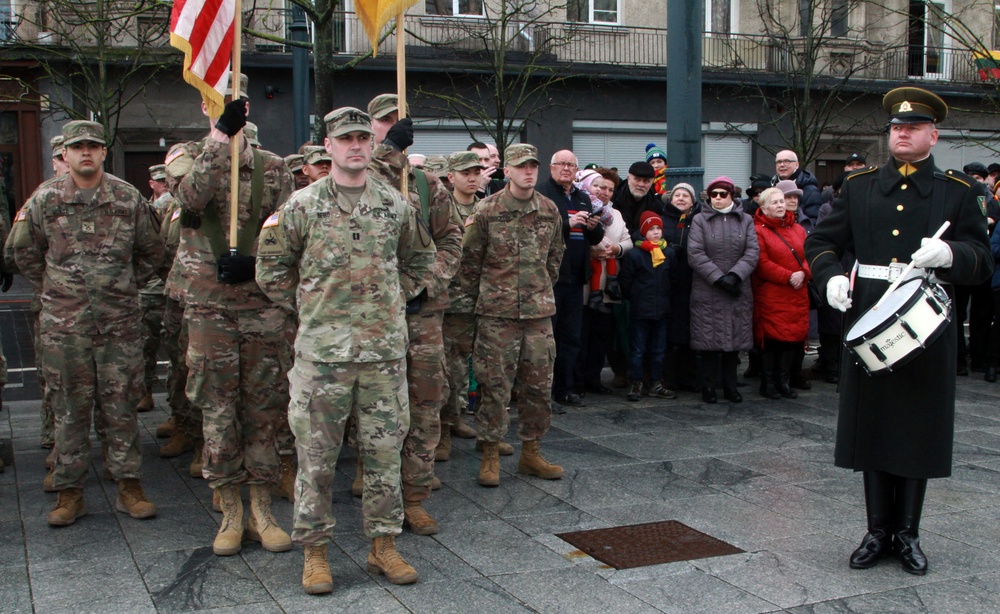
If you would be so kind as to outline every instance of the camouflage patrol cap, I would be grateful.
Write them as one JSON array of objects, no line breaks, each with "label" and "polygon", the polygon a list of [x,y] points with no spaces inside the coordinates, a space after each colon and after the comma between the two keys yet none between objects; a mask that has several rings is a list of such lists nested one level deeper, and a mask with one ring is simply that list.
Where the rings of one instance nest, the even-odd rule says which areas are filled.
[{"label": "camouflage patrol cap", "polygon": [[251,122],[247,122],[243,129],[243,132],[248,143],[254,147],[262,147],[258,139],[258,129],[257,125]]},{"label": "camouflage patrol cap", "polygon": [[921,88],[907,86],[893,89],[886,94],[883,99],[883,107],[890,116],[890,123],[894,124],[933,123],[940,123],[945,119],[948,113],[948,106],[941,98],[931,92]]},{"label": "camouflage patrol cap", "polygon": [[[247,75],[243,73],[240,73],[240,93],[241,97],[248,98],[249,81]],[[230,72],[230,82],[227,86],[225,96],[230,97],[232,96],[232,76]]]},{"label": "camouflage patrol cap", "polygon": [[395,94],[387,94],[379,94],[368,103],[368,113],[372,119],[380,119],[394,111],[398,111],[398,96]]},{"label": "camouflage patrol cap", "polygon": [[357,131],[366,132],[373,135],[371,124],[371,117],[366,113],[354,107],[341,107],[330,112],[324,117],[324,121],[327,131],[327,136],[333,138]]},{"label": "camouflage patrol cap", "polygon": [[507,166],[517,167],[531,161],[539,163],[537,149],[534,145],[523,143],[510,145],[506,148],[504,154],[504,159]]},{"label": "camouflage patrol cap", "polygon": [[51,138],[50,141],[50,145],[52,149],[52,153],[51,158],[57,158],[62,159],[63,151],[63,145],[64,139],[62,135],[58,135]]},{"label": "camouflage patrol cap", "polygon": [[290,172],[294,173],[301,172],[304,164],[304,157],[300,154],[292,154],[285,157],[284,161]]},{"label": "camouflage patrol cap", "polygon": [[423,167],[425,171],[439,178],[446,177],[449,170],[449,163],[447,157],[439,155],[432,155],[427,157]]},{"label": "camouflage patrol cap", "polygon": [[454,152],[448,159],[450,171],[461,171],[475,169],[480,170],[486,167],[481,162],[478,155],[475,152],[469,151]]},{"label": "camouflage patrol cap", "polygon": [[90,141],[106,147],[106,144],[103,126],[99,123],[90,121],[79,120],[69,122],[63,126],[62,137],[63,135],[63,146],[68,146],[79,142]]},{"label": "camouflage patrol cap", "polygon": [[317,164],[323,162],[332,162],[332,159],[324,147],[320,146],[309,146],[303,155],[303,164]]},{"label": "camouflage patrol cap", "polygon": [[166,180],[166,169],[165,164],[157,164],[159,165],[150,166],[149,168],[150,178],[155,181],[161,181],[161,182]]}]

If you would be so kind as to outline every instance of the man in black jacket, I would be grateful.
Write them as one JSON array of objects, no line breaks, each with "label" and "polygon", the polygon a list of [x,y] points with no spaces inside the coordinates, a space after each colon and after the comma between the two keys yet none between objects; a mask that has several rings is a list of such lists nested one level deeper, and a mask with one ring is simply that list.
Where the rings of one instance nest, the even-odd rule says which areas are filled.
[{"label": "man in black jacket", "polygon": [[563,235],[566,247],[554,293],[556,302],[556,314],[553,318],[553,328],[556,344],[556,358],[554,367],[552,392],[555,402],[564,405],[583,406],[582,400],[575,390],[583,387],[583,382],[573,382],[573,370],[581,345],[584,286],[590,278],[590,246],[598,244],[604,237],[604,228],[599,222],[599,216],[591,216],[591,197],[573,184],[578,168],[577,158],[572,151],[562,150],[554,154],[550,166],[550,179],[535,189],[556,203],[563,218]]},{"label": "man in black jacket", "polygon": [[815,176],[805,169],[800,168],[797,154],[790,150],[783,150],[777,154],[775,160],[776,174],[771,181],[772,186],[783,180],[793,180],[798,188],[802,190],[803,194],[799,202],[799,209],[816,224],[819,209],[823,202],[822,194]]},{"label": "man in black jacket", "polygon": [[658,213],[662,212],[662,203],[651,188],[655,174],[653,167],[645,161],[639,161],[631,165],[625,180],[618,185],[612,198],[614,205],[621,213],[631,236],[639,230],[639,218],[644,211],[650,210]]}]

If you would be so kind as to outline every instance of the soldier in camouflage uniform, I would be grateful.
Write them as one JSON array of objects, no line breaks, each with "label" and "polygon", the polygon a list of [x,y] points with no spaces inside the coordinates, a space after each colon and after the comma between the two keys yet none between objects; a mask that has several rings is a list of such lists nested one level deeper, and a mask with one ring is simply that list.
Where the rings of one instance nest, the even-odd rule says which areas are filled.
[{"label": "soldier in camouflage uniform", "polygon": [[[144,363],[142,397],[137,406],[137,412],[146,412],[153,409],[152,393],[156,380],[157,357],[161,341],[162,322],[165,302],[163,280],[158,276],[154,276],[139,291],[144,336],[143,343],[143,365]],[[165,208],[171,197],[165,183],[166,177],[165,165],[161,164],[149,167],[150,176],[149,185],[153,192],[150,204],[158,220],[162,221]],[[173,454],[169,447],[166,455],[161,448],[161,457],[167,458],[177,456],[185,450],[180,450]]]},{"label": "soldier in camouflage uniform", "polygon": [[[211,134],[199,142],[186,144],[167,159],[168,187],[182,205],[180,243],[167,284],[179,289],[188,330],[186,398],[201,411],[203,422],[203,474],[220,496],[223,519],[212,550],[221,557],[240,552],[245,520],[241,494],[242,483],[250,484],[250,513],[245,525],[247,535],[272,553],[290,550],[291,541],[270,512],[270,486],[279,482],[280,468],[276,445],[276,428],[288,401],[287,374],[291,360],[287,337],[288,315],[268,299],[254,282],[253,269],[260,223],[280,207],[292,191],[292,177],[281,158],[269,152],[252,148],[242,134],[250,104],[244,97],[229,102],[218,121],[210,117]],[[238,251],[231,254],[229,246],[231,138],[239,138]],[[241,91],[246,92],[246,78],[241,75]]]},{"label": "soldier in camouflage uniform", "polygon": [[295,348],[296,360],[290,376],[292,398],[288,415],[295,436],[299,463],[296,487],[293,539],[305,547],[303,585],[307,593],[316,594],[333,590],[326,551],[335,524],[332,501],[334,474],[348,416],[356,412],[360,453],[364,456],[363,532],[374,541],[368,559],[369,571],[383,573],[393,584],[415,583],[418,574],[396,553],[394,537],[400,533],[403,517],[400,483],[400,452],[409,423],[409,406],[406,385],[407,332],[404,300],[422,289],[404,280],[423,279],[434,266],[434,245],[413,209],[393,189],[366,170],[372,154],[370,117],[359,109],[344,107],[328,113],[326,148],[332,159],[331,175],[294,194],[283,208],[265,222],[261,233],[256,282],[275,301],[298,314],[299,326]]},{"label": "soldier in camouflage uniform", "polygon": [[302,171],[305,177],[309,178],[309,183],[313,183],[321,179],[329,174],[331,162],[330,157],[323,146],[310,146],[304,149]]},{"label": "soldier in camouflage uniform", "polygon": [[302,154],[292,154],[283,158],[286,165],[292,174],[294,179],[295,189],[300,189],[307,186],[311,183],[308,177],[306,177],[303,171],[304,157]]},{"label": "soldier in camouflage uniform", "polygon": [[64,155],[71,168],[69,175],[48,180],[40,186],[18,214],[11,238],[16,265],[41,297],[43,306],[40,319],[44,355],[42,363],[55,415],[55,445],[57,454],[52,486],[60,491],[56,507],[47,515],[50,526],[67,526],[86,513],[82,490],[90,460],[90,428],[92,411],[103,419],[108,449],[107,467],[118,484],[117,509],[136,518],[154,517],[157,509],[146,499],[139,481],[141,469],[138,424],[130,388],[140,375],[141,337],[137,290],[155,271],[164,255],[155,217],[135,188],[101,169],[106,153],[103,127],[95,122],[75,121],[63,126]]},{"label": "soldier in camouflage uniform", "polygon": [[564,248],[561,217],[557,205],[534,190],[538,175],[537,149],[529,144],[515,144],[505,150],[505,174],[510,181],[503,190],[481,201],[465,223],[464,249],[460,272],[461,287],[475,300],[477,321],[473,360],[481,402],[477,414],[478,432],[485,439],[478,480],[482,486],[499,486],[499,444],[509,428],[507,409],[515,379],[518,384],[519,437],[523,444],[517,472],[549,479],[562,478],[563,468],[547,462],[540,454],[539,445],[551,422],[550,388],[552,380],[555,349],[551,318],[555,311],[553,285],[557,279]]},{"label": "soldier in camouflage uniform", "polygon": [[436,249],[435,266],[422,277],[407,276],[403,283],[418,296],[408,304],[406,317],[409,333],[407,372],[410,407],[410,425],[402,452],[402,473],[405,523],[415,534],[428,535],[438,533],[439,526],[421,505],[429,497],[433,483],[435,451],[440,437],[440,410],[446,382],[442,325],[444,311],[449,307],[448,286],[457,271],[462,253],[461,221],[453,208],[451,196],[436,177],[422,170],[409,168],[404,150],[412,143],[412,127],[398,125],[398,100],[395,94],[383,94],[373,99],[368,106],[372,121],[376,148],[370,169],[396,189],[400,189],[403,172],[407,173],[407,199],[429,229]]}]

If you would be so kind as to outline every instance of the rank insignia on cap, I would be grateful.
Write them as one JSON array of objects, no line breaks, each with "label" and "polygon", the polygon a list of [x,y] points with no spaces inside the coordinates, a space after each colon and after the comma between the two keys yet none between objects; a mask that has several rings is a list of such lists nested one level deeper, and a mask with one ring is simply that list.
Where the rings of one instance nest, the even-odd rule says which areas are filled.
[{"label": "rank insignia on cap", "polygon": [[908,101],[904,101],[900,104],[899,111],[902,112],[911,112],[913,109],[911,105]]},{"label": "rank insignia on cap", "polygon": [[275,212],[266,219],[261,228],[266,228],[273,227],[278,225],[279,217],[279,213]]}]

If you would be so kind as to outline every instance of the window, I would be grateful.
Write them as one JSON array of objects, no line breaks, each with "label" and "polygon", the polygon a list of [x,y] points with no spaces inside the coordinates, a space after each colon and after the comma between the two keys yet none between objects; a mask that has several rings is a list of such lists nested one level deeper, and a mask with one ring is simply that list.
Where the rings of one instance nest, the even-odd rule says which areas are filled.
[{"label": "window", "polygon": [[567,20],[573,22],[579,22],[603,24],[619,24],[619,0],[569,0],[567,4]]},{"label": "window", "polygon": [[0,41],[14,41],[14,26],[15,24],[11,4],[11,0],[0,0]]},{"label": "window", "polygon": [[799,35],[804,37],[808,36],[812,27],[813,7],[813,0],[799,0],[799,14],[800,18],[799,23]]},{"label": "window", "polygon": [[425,0],[425,12],[429,15],[437,15],[454,16],[458,15],[479,16],[483,16],[483,0]]},{"label": "window", "polygon": [[731,34],[734,30],[733,17],[734,13],[738,13],[738,9],[734,10],[734,3],[738,0],[706,0],[705,7],[705,31],[709,33]]},{"label": "window", "polygon": [[994,3],[993,28],[992,45],[991,49],[996,50],[1000,49],[1000,3]]},{"label": "window", "polygon": [[849,9],[848,0],[833,0],[831,10],[831,36],[836,37],[843,37],[847,35],[849,27],[848,17],[849,13]]}]

